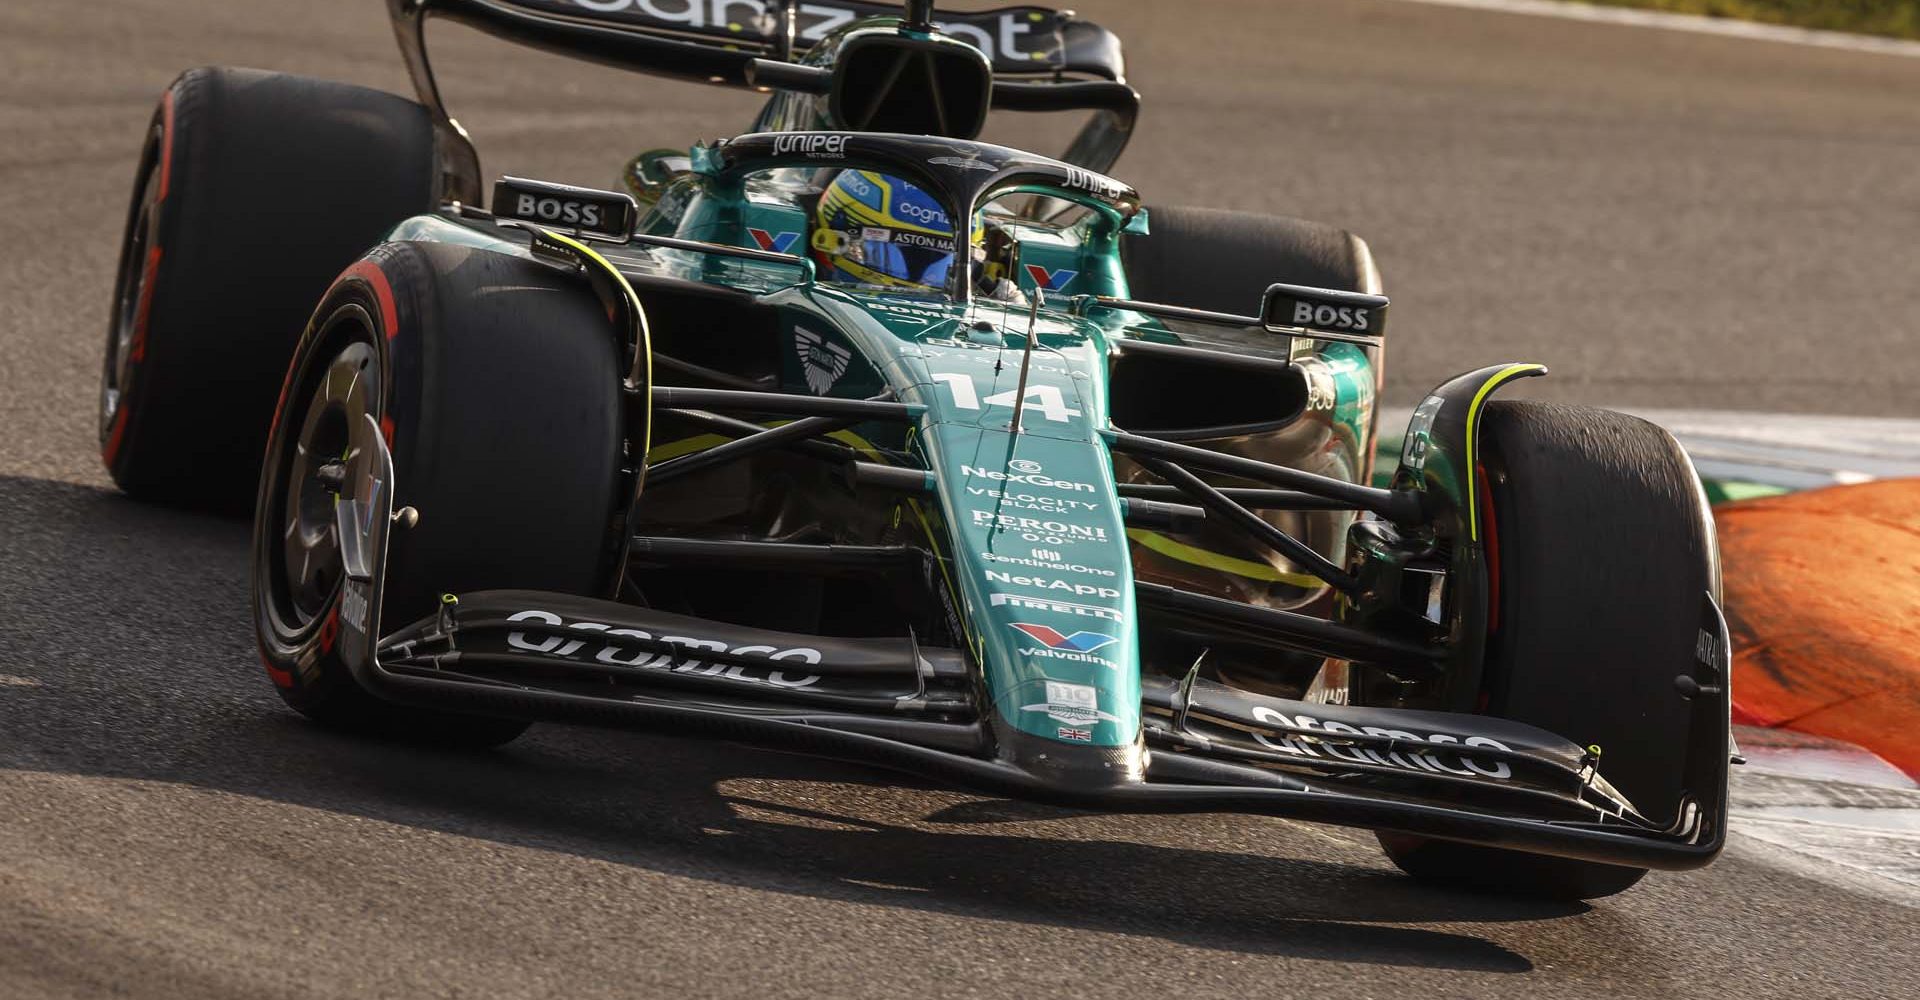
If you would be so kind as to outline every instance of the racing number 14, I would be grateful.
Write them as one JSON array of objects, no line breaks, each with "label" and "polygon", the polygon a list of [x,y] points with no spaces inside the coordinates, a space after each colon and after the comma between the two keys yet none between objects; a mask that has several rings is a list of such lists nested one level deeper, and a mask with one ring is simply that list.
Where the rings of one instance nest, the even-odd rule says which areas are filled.
[{"label": "racing number 14", "polygon": [[[1018,390],[1009,390],[980,399],[973,376],[963,373],[936,373],[931,374],[931,378],[948,386],[956,407],[965,410],[981,410],[983,406],[1014,407]],[[1026,391],[1027,409],[1041,413],[1047,420],[1064,423],[1081,412],[1068,407],[1059,388],[1048,385],[1029,385]]]}]

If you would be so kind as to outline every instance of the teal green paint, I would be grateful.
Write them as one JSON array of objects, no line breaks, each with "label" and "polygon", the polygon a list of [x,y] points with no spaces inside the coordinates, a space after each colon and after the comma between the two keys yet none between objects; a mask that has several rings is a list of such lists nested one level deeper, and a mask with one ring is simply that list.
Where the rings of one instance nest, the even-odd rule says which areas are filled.
[{"label": "teal green paint", "polygon": [[[1072,293],[1127,291],[1112,225],[1083,225],[1036,236],[1025,262],[1076,270],[1086,283],[1049,297],[1035,315],[1022,305],[982,301],[963,308],[941,297],[805,283],[792,266],[635,245],[621,254],[646,255],[658,274],[751,291],[778,314],[781,390],[861,399],[882,393],[925,408],[909,427],[877,423],[854,429],[893,461],[924,461],[934,494],[902,503],[902,527],[927,532],[994,710],[1005,724],[1036,737],[1104,747],[1133,746],[1140,738],[1141,665],[1131,559],[1108,446],[1107,362],[1115,338],[1142,335],[1179,343],[1183,334],[1147,329],[1145,317],[1112,309],[1076,316]],[[807,234],[802,210],[766,200],[767,189],[696,175],[673,185],[641,223],[640,231],[758,248],[747,228]],[[1323,368],[1333,388],[1337,436],[1364,442],[1375,376],[1364,354],[1342,345],[1321,345],[1305,360]],[[396,228],[396,238],[434,238],[527,257],[525,247],[494,236],[490,225],[423,216]],[[849,353],[844,369],[809,375],[802,347],[831,342]],[[1022,433],[1010,427],[1023,363],[1028,364]],[[1251,344],[1273,349],[1256,331]],[[1027,357],[1029,328],[1038,345]],[[1356,459],[1358,443],[1341,444]]]},{"label": "teal green paint", "polygon": [[1793,491],[1786,487],[1751,482],[1714,480],[1704,480],[1704,485],[1709,501],[1715,504],[1734,501],[1760,498],[1785,494]]},{"label": "teal green paint", "polygon": [[[1139,664],[1130,559],[1113,483],[1110,455],[1096,428],[1105,424],[1104,398],[1076,384],[1094,382],[1104,367],[1105,342],[1091,330],[1073,338],[1054,334],[1048,352],[1036,354],[1030,372],[1022,435],[1008,432],[1023,352],[1006,347],[921,343],[917,365],[924,374],[915,394],[929,408],[918,435],[930,467],[938,473],[938,506],[948,529],[948,565],[999,715],[1021,731],[1056,740],[1063,730],[1085,732],[1093,745],[1122,746],[1134,742],[1139,726]],[[1049,697],[1049,681],[1091,693],[1090,702]]]}]

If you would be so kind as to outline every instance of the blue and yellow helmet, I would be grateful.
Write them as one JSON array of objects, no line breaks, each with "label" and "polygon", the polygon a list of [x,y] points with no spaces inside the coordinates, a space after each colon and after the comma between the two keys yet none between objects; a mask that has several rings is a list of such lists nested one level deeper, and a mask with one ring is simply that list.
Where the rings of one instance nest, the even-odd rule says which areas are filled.
[{"label": "blue and yellow helmet", "polygon": [[816,225],[810,242],[826,278],[862,284],[936,291],[943,288],[956,251],[953,226],[944,207],[926,192],[907,181],[868,171],[842,170],[822,195],[816,213]]}]

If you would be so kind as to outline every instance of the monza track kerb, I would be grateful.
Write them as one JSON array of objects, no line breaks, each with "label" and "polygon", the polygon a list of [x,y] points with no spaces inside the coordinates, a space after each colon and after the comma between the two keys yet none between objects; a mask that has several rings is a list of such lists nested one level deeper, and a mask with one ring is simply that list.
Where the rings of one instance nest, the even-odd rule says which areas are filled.
[{"label": "monza track kerb", "polygon": [[[1708,865],[1726,841],[1729,663],[1711,515],[1687,457],[1658,426],[1617,413],[1496,398],[1546,367],[1523,361],[1475,367],[1436,386],[1412,415],[1385,486],[1370,484],[1389,303],[1365,241],[1317,222],[1156,205],[1110,174],[1140,111],[1113,33],[1072,14],[1035,8],[952,15],[826,3],[845,20],[713,32],[637,5],[582,13],[555,0],[389,0],[389,11],[420,101],[274,74],[195,70],[172,92],[211,95],[194,123],[245,162],[306,153],[300,139],[339,117],[363,156],[432,183],[340,215],[294,220],[347,258],[288,278],[304,329],[272,322],[226,375],[258,389],[269,434],[255,494],[251,609],[269,678],[295,710],[336,728],[456,745],[502,744],[538,720],[617,726],[807,750],[1018,797],[1108,812],[1226,812],[1293,817],[1369,829],[1409,874],[1458,886],[1570,898],[1620,893],[1648,872]],[[447,114],[423,47],[429,18],[643,72],[772,92],[746,134],[636,157],[616,192],[503,176],[485,193],[472,140]],[[977,140],[994,109],[1086,114],[1059,159]],[[200,160],[176,160],[171,193],[223,218],[241,207]],[[189,329],[199,306],[164,294],[153,301],[152,329]],[[283,261],[232,261],[221,280],[240,288]],[[153,339],[149,362],[187,357],[191,338]],[[238,454],[214,443],[172,471]],[[134,435],[119,457],[147,462],[153,442]],[[282,150],[247,130],[269,120]]]},{"label": "monza track kerb", "polygon": [[[1920,480],[1890,480],[1723,505],[1719,510],[1729,568],[1730,621],[1735,642],[1735,718],[1742,724],[1786,728],[1856,744],[1920,778],[1920,665],[1913,653],[1920,635],[1914,623],[1920,608]],[[1876,573],[1859,574],[1860,566],[1875,567]]]}]

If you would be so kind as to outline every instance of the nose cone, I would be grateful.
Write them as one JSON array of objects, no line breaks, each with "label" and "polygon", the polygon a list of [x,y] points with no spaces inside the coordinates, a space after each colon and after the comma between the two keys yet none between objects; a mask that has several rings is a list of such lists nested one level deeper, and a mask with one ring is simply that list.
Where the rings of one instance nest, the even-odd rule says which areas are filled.
[{"label": "nose cone", "polygon": [[983,673],[991,719],[1006,754],[1032,770],[1066,768],[1105,776],[1101,781],[1138,780],[1141,690],[1130,553],[1106,439],[1106,345],[1097,330],[1055,318],[1037,326],[1033,348],[1027,338],[923,336],[899,367],[905,396],[926,407],[915,437],[936,477],[939,510],[921,512],[928,535],[943,552],[947,587],[957,598],[968,644]]},{"label": "nose cone", "polygon": [[1145,752],[1139,740],[1116,746],[1077,743],[1033,734],[1011,725],[1003,714],[993,722],[999,758],[1028,773],[1047,786],[1090,789],[1140,783],[1144,780]]}]

